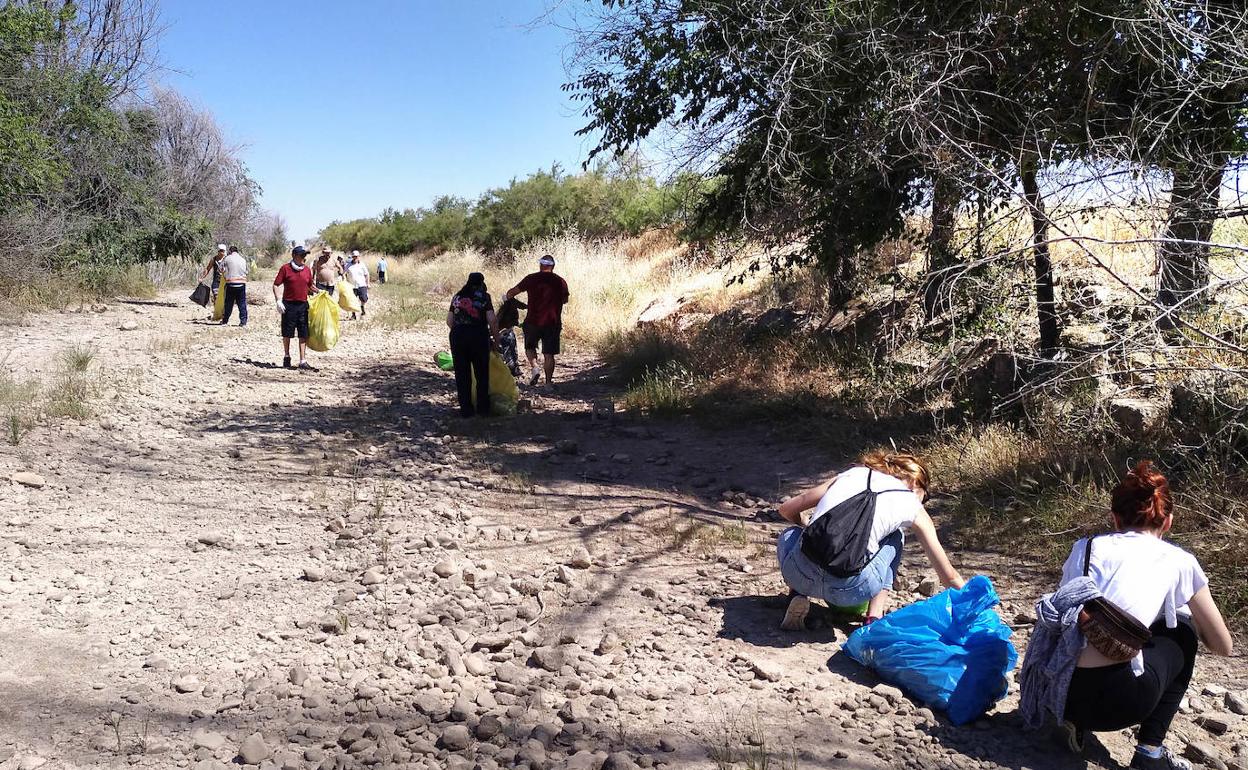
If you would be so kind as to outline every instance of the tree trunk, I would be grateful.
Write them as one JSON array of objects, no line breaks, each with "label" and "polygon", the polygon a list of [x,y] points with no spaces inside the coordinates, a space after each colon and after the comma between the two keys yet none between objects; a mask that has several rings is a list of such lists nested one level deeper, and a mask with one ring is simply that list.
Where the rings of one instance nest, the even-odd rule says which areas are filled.
[{"label": "tree trunk", "polygon": [[952,178],[945,174],[937,173],[933,179],[933,193],[931,215],[931,228],[928,241],[928,273],[924,288],[924,306],[925,318],[929,321],[949,309],[951,302],[950,294],[956,257],[953,247],[957,211],[962,199],[962,190]]},{"label": "tree trunk", "polygon": [[[1209,263],[1209,243],[1220,206],[1220,193],[1226,159],[1219,154],[1211,154],[1207,162],[1191,161],[1175,166],[1165,239],[1158,251],[1158,303],[1168,310],[1195,307],[1208,301]],[[1160,320],[1163,327],[1173,326],[1173,316],[1169,312]]]},{"label": "tree trunk", "polygon": [[1054,280],[1048,240],[1049,223],[1037,182],[1037,165],[1034,157],[1024,158],[1020,166],[1020,174],[1025,196],[1032,221],[1033,237],[1032,242],[1039,335],[1039,349],[1042,357],[1051,359],[1057,351],[1060,330],[1056,310]]}]

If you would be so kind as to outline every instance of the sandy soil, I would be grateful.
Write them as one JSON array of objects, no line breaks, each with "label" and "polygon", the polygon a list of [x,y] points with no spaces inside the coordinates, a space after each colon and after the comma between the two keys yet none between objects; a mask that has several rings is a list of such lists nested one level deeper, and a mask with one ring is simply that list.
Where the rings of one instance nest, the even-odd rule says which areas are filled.
[{"label": "sandy soil", "polygon": [[[785,597],[771,551],[779,526],[768,512],[782,496],[846,460],[821,456],[765,427],[592,417],[590,403],[613,396],[606,371],[584,351],[567,356],[558,392],[532,394],[532,412],[509,419],[463,422],[453,416],[450,378],[430,364],[446,340],[438,327],[399,334],[366,321],[346,323],[343,342],[330,354],[313,355],[316,373],[282,370],[272,304],[254,307],[248,328],[209,326],[179,293],[153,302],[115,303],[103,312],[48,314],[11,329],[2,361],[17,376],[49,379],[69,346],[93,347],[94,417],[84,421],[46,421],[0,453],[0,479],[25,470],[44,477],[41,488],[5,481],[0,525],[0,768],[222,768],[236,764],[273,768],[629,768],[633,767],[1062,768],[1087,765],[1018,728],[1015,692],[977,724],[958,728],[880,682],[838,650],[853,625],[818,614],[805,634],[779,632]],[[1172,745],[1194,741],[1222,762],[1248,762],[1248,725],[1224,707],[1222,691],[1248,689],[1244,660],[1203,658]],[[964,548],[954,556],[963,574],[988,573],[1001,591],[1006,621],[1018,620],[1053,579],[1052,566]],[[1112,769],[1129,760],[1129,735],[1102,735],[1086,761]],[[912,544],[900,582],[913,589],[930,573]],[[1202,715],[1229,727],[1223,736],[1195,724]]]}]

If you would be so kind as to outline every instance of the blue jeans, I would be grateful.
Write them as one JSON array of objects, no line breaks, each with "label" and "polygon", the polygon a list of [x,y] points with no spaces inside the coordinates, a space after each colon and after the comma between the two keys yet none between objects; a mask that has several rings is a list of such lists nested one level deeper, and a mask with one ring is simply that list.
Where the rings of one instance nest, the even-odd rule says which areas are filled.
[{"label": "blue jeans", "polygon": [[883,590],[891,589],[900,563],[904,538],[900,530],[892,533],[879,542],[879,549],[859,574],[848,578],[836,578],[810,560],[798,547],[803,527],[793,526],[782,532],[778,539],[777,554],[783,578],[788,586],[801,595],[822,599],[831,606],[850,607],[866,602]]},{"label": "blue jeans", "polygon": [[248,309],[245,284],[226,284],[223,316],[221,321],[223,325],[229,322],[235,305],[238,305],[240,325],[246,325],[248,320]]}]

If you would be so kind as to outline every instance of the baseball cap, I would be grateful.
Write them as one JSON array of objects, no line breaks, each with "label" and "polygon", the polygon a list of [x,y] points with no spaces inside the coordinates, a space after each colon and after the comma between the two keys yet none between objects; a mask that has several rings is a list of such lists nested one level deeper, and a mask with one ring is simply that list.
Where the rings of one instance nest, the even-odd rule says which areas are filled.
[{"label": "baseball cap", "polygon": [[539,260],[539,265],[544,266],[548,266],[553,267],[555,264],[555,259],[550,255],[543,255]]},{"label": "baseball cap", "polygon": [[330,246],[327,245],[322,247],[321,251],[323,252],[321,253],[332,253],[332,250]]},{"label": "baseball cap", "polygon": [[299,256],[304,256],[308,253],[306,249],[302,246],[297,246],[291,251],[292,257]]},{"label": "baseball cap", "polygon": [[358,250],[354,250],[351,252],[351,256],[356,257],[360,256],[360,252]]},{"label": "baseball cap", "polygon": [[219,251],[223,251],[227,250],[227,248],[226,244],[218,244],[217,246],[217,250]]}]

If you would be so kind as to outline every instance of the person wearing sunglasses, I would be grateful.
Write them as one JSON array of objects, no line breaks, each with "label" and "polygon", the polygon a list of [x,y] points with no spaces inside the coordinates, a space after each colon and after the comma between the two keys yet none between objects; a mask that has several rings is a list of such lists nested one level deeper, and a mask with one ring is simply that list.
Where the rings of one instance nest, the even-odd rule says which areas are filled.
[{"label": "person wearing sunglasses", "polygon": [[[823,599],[831,608],[849,608],[867,604],[864,621],[869,624],[883,615],[900,564],[905,530],[913,530],[944,587],[961,588],[965,582],[950,562],[938,538],[934,524],[924,508],[931,480],[927,464],[910,453],[879,450],[864,454],[859,464],[785,501],[778,510],[782,517],[795,525],[785,530],[778,539],[777,553],[783,579],[792,592],[781,628],[791,631],[803,630],[812,598]],[[803,527],[802,513],[814,509]]]}]

